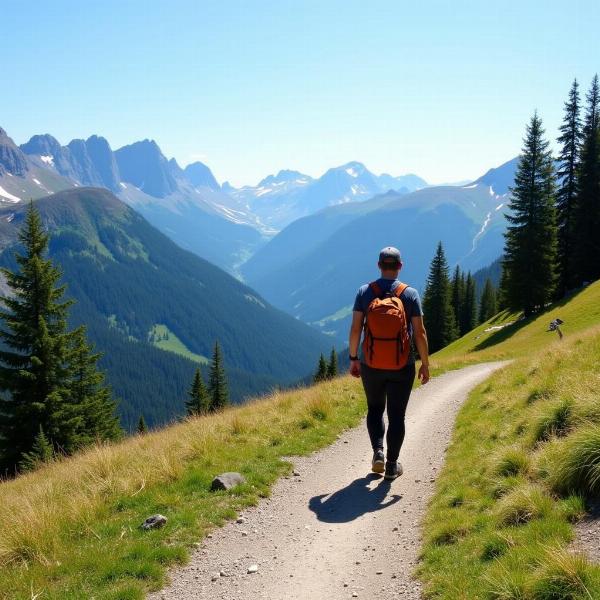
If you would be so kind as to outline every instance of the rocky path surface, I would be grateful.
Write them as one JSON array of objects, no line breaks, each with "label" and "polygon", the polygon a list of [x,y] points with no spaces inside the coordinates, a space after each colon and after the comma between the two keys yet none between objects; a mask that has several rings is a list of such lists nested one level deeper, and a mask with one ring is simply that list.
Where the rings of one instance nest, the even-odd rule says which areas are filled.
[{"label": "rocky path surface", "polygon": [[295,473],[276,482],[270,498],[262,500],[258,506],[246,509],[240,519],[217,530],[202,543],[187,566],[171,573],[171,585],[149,597],[153,600],[217,599],[222,600],[270,600],[371,598],[381,600],[420,598],[420,584],[410,577],[417,561],[420,542],[420,525],[449,441],[456,413],[469,391],[505,363],[485,363],[446,373],[413,392],[407,413],[407,433],[400,457],[405,475],[391,483],[370,472],[371,450],[364,421],[359,427],[343,433],[334,444],[307,457],[292,457]]}]

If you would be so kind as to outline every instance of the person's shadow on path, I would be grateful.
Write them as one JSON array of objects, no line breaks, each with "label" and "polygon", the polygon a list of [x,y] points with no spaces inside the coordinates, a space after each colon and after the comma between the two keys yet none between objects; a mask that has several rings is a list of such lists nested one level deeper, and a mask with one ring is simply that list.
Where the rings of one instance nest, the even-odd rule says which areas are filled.
[{"label": "person's shadow on path", "polygon": [[[331,523],[340,523],[349,522],[367,513],[387,508],[400,500],[403,496],[395,494],[386,502],[384,501],[391,486],[390,482],[382,478],[380,484],[370,489],[369,484],[373,481],[381,478],[376,474],[370,474],[366,476],[355,480],[347,486],[331,494],[323,494],[312,497],[309,502],[309,508],[317,517],[321,521]],[[326,500],[322,499],[329,496]]]}]

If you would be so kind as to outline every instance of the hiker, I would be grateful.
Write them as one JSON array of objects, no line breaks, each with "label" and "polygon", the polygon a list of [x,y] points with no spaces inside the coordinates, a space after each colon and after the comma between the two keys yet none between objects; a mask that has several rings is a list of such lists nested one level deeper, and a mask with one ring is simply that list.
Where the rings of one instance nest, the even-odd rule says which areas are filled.
[{"label": "hiker", "polygon": [[560,326],[565,322],[560,319],[561,318],[557,318],[550,322],[549,327],[547,331],[557,331],[558,335],[561,340],[563,339],[563,334],[560,328]]},{"label": "hiker", "polygon": [[[349,336],[350,372],[354,377],[361,377],[367,400],[367,426],[373,451],[372,472],[383,473],[386,480],[396,479],[404,471],[398,459],[405,433],[405,413],[415,376],[415,359],[411,342],[415,342],[421,361],[418,376],[423,385],[430,380],[428,346],[420,298],[416,290],[398,280],[398,275],[403,265],[399,250],[393,247],[385,247],[379,254],[378,266],[382,277],[359,288],[354,304],[352,323]],[[385,427],[383,415],[387,405],[388,420],[386,460],[384,464],[384,443]],[[357,356],[363,328],[362,360]]]}]

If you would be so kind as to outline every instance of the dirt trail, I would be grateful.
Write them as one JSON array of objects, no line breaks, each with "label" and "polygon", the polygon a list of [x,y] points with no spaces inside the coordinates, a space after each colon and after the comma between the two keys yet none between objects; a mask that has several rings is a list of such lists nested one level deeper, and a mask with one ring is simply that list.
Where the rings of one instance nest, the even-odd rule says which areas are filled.
[{"label": "dirt trail", "polygon": [[[187,566],[171,573],[171,585],[149,597],[154,600],[167,599],[271,600],[373,598],[379,600],[420,598],[420,584],[410,577],[419,555],[420,524],[449,440],[456,412],[470,390],[505,363],[487,363],[444,374],[413,392],[407,413],[407,434],[400,456],[405,475],[391,483],[370,472],[371,451],[365,424],[346,432],[332,445],[307,457],[293,458],[295,474],[276,482],[271,497],[243,513],[244,523],[229,523],[203,542]],[[256,573],[247,573],[251,564],[259,567]]]}]

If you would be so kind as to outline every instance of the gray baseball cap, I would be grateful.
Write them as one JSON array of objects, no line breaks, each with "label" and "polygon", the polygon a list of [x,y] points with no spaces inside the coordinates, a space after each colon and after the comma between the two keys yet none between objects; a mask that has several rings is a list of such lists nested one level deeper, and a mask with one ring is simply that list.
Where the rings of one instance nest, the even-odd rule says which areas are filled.
[{"label": "gray baseball cap", "polygon": [[379,263],[389,263],[396,264],[401,262],[401,255],[399,250],[394,247],[389,246],[382,249],[379,254]]}]

